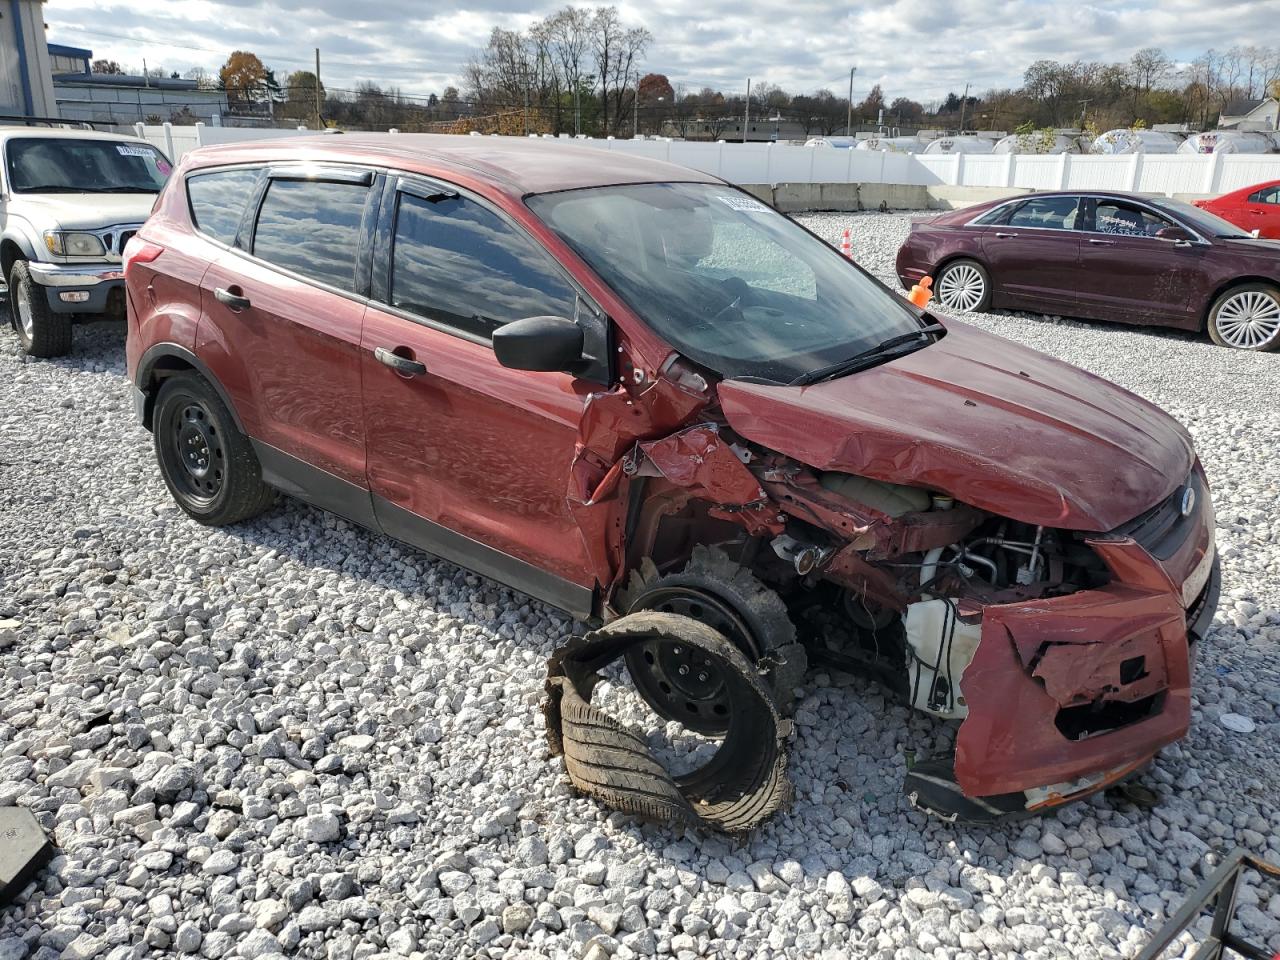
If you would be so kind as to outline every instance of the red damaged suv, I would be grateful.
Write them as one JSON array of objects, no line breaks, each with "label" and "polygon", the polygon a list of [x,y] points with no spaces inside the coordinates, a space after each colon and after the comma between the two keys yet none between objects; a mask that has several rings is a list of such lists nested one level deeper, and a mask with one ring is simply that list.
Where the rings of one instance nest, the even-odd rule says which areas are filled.
[{"label": "red damaged suv", "polygon": [[[1210,494],[1186,431],[1153,405],[1093,375],[965,324],[912,306],[798,224],[723,181],[679,167],[558,142],[420,135],[345,136],[205,148],[186,156],[127,253],[128,365],[139,419],[152,433],[160,470],[177,503],[201,524],[233,524],[267,509],[278,490],[486,575],[600,627],[600,661],[622,656],[638,692],[659,716],[736,747],[699,774],[672,778],[674,805],[731,829],[755,822],[732,804],[750,792],[740,759],[775,754],[764,712],[784,713],[806,663],[818,662],[875,677],[915,708],[958,725],[954,755],[920,761],[906,775],[910,802],[945,816],[979,820],[1043,809],[1084,796],[1139,769],[1188,730],[1193,650],[1215,611],[1218,588]],[[551,735],[579,788],[643,814],[675,809],[610,793],[607,763],[572,748],[594,680],[576,685],[573,711]]]}]

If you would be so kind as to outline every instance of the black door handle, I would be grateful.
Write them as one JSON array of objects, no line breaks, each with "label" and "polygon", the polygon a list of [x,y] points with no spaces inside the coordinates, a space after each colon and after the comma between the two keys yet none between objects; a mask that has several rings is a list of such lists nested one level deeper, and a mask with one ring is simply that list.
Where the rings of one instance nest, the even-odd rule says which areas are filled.
[{"label": "black door handle", "polygon": [[400,373],[409,376],[425,374],[427,370],[426,365],[422,362],[399,355],[391,349],[384,347],[378,347],[373,350],[376,359],[381,363],[396,370]]},{"label": "black door handle", "polygon": [[230,289],[224,288],[215,288],[215,295],[216,299],[231,309],[236,311],[249,308],[251,305],[250,299]]}]

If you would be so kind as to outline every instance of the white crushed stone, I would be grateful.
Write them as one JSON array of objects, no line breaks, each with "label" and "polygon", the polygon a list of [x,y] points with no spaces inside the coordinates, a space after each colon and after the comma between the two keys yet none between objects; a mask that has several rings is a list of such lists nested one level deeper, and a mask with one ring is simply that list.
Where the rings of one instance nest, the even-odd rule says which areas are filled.
[{"label": "white crushed stone", "polygon": [[[815,672],[798,704],[791,770],[797,801],[746,842],[639,825],[569,792],[560,762],[547,759],[540,708],[545,659],[573,625],[538,603],[292,501],[237,529],[206,530],[177,512],[157,474],[148,435],[131,423],[121,324],[78,327],[72,357],[25,362],[9,332],[0,336],[0,801],[30,807],[61,847],[55,862],[0,918],[0,960],[89,956],[118,960],[178,954],[218,957],[612,957],[1115,957],[1132,955],[1225,850],[1239,845],[1280,862],[1280,513],[1280,357],[1232,353],[1188,335],[1004,313],[970,321],[1081,365],[1161,403],[1192,430],[1213,485],[1225,575],[1223,603],[1197,666],[1194,726],[1188,740],[1165,751],[1142,780],[1162,795],[1150,813],[1101,796],[1048,817],[980,829],[944,825],[907,810],[899,789],[908,751],[922,756],[950,741],[941,728],[889,702],[871,682]],[[820,215],[801,219],[833,243],[850,226],[857,258],[889,281],[906,216]],[[1261,889],[1244,896],[1239,921],[1244,931],[1280,950],[1280,899]],[[1256,733],[1223,735],[1231,714],[1249,719]]]}]

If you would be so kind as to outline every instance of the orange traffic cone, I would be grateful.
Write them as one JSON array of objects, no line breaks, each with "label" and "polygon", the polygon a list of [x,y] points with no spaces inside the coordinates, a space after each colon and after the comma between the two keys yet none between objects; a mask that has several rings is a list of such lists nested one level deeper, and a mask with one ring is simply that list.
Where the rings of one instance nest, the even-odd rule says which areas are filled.
[{"label": "orange traffic cone", "polygon": [[909,292],[908,297],[909,301],[916,306],[922,309],[926,308],[932,297],[932,292],[931,287],[933,282],[931,276],[924,276],[918,283],[913,286]]},{"label": "orange traffic cone", "polygon": [[852,260],[853,256],[851,243],[850,230],[846,229],[843,234],[840,246],[841,253],[846,257]]}]

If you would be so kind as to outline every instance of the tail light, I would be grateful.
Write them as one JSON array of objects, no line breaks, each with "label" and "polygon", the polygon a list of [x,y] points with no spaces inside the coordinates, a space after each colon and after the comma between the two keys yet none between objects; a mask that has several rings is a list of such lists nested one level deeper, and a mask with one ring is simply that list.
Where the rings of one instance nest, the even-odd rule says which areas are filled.
[{"label": "tail light", "polygon": [[127,243],[122,255],[122,269],[127,274],[132,264],[137,263],[149,263],[157,259],[164,251],[163,247],[143,239],[135,234]]}]

